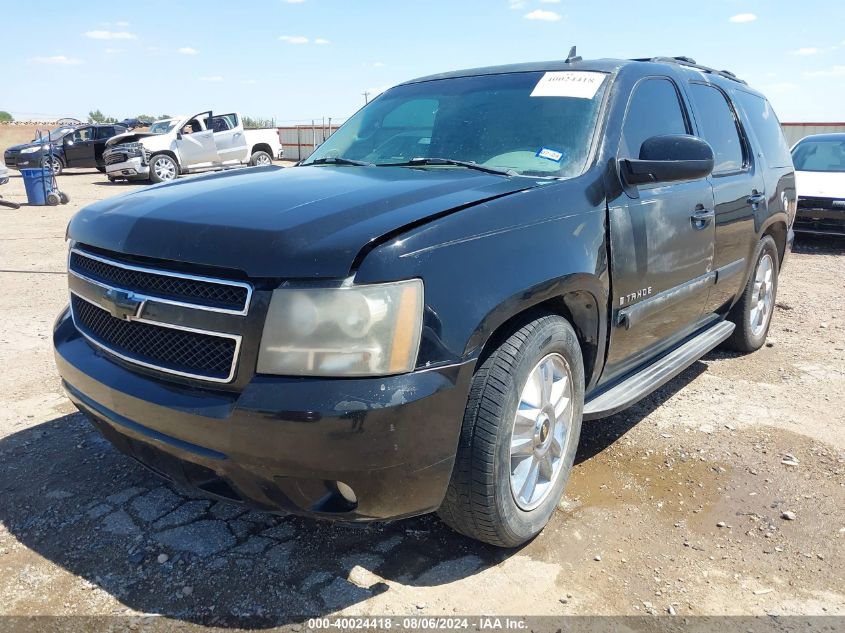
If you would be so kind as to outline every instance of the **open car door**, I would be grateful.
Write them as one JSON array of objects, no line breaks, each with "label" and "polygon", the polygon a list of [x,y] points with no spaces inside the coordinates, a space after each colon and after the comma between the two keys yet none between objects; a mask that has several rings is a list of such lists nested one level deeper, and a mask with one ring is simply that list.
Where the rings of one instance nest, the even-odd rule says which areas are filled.
[{"label": "open car door", "polygon": [[177,145],[183,168],[198,168],[219,165],[220,161],[213,135],[213,130],[206,128],[204,121],[211,119],[212,114],[209,110],[195,115],[186,122],[178,132],[177,137]]}]

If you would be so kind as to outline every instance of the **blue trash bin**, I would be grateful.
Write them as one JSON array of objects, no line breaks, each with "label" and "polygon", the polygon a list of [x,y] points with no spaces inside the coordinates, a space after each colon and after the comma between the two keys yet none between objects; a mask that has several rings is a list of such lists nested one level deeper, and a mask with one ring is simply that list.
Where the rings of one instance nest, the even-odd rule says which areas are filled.
[{"label": "blue trash bin", "polygon": [[22,175],[27,196],[27,200],[30,205],[46,205],[46,191],[50,188],[52,175],[49,168],[26,168],[20,170]]}]

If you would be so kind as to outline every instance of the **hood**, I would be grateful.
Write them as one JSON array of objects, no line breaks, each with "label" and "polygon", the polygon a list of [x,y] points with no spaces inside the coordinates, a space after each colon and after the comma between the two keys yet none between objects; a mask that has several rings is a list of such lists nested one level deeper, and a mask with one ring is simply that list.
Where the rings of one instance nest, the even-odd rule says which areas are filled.
[{"label": "hood", "polygon": [[[14,145],[7,148],[7,150],[15,150],[19,151],[29,147],[37,147],[48,146],[48,143],[46,139],[42,142],[32,142]],[[61,146],[61,142],[54,139],[52,143],[55,148]]]},{"label": "hood", "polygon": [[243,169],[181,180],[98,202],[76,213],[68,226],[68,236],[79,243],[133,255],[243,271],[249,277],[314,278],[343,278],[349,275],[356,256],[365,245],[387,234],[451,210],[538,186],[539,181],[522,177],[505,177],[464,169],[423,169],[392,167],[362,167],[316,166],[291,168],[272,167]]},{"label": "hood", "polygon": [[112,137],[107,141],[105,146],[109,147],[120,144],[125,143],[140,141],[141,139],[153,136],[160,136],[162,135],[147,133],[141,133],[130,131]]},{"label": "hood", "polygon": [[801,197],[845,198],[845,172],[795,171],[797,196]]}]

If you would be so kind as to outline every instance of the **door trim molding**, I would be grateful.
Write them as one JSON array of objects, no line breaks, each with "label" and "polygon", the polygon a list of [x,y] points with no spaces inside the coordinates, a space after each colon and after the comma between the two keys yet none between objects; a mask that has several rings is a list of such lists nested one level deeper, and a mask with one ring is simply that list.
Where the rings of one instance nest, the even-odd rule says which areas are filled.
[{"label": "door trim molding", "polygon": [[716,284],[718,285],[735,276],[745,269],[745,258],[742,258],[716,269]]},{"label": "door trim molding", "polygon": [[716,271],[712,271],[666,290],[628,307],[619,310],[617,314],[616,323],[628,330],[641,321],[686,299],[703,288],[716,282],[717,275]]}]

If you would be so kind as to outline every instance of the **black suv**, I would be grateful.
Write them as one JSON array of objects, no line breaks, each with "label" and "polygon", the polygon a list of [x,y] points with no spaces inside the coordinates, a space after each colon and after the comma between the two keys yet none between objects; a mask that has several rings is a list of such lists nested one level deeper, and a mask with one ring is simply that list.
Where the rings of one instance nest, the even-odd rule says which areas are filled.
[{"label": "black suv", "polygon": [[404,517],[434,511],[463,534],[501,546],[516,546],[540,532],[559,502],[576,452],[582,420],[605,417],[630,406],[722,342],[746,353],[763,346],[773,313],[779,270],[790,247],[796,197],[791,156],[767,99],[728,72],[705,68],[686,58],[585,61],[572,57],[564,61],[467,70],[422,78],[392,88],[364,107],[299,167],[236,171],[194,178],[95,203],[77,214],[68,225],[70,305],[57,319],[54,336],[57,363],[69,397],[117,447],[165,477],[262,509],[360,521]]},{"label": "black suv", "polygon": [[[5,150],[4,159],[6,166],[14,169],[33,168],[40,166],[51,167],[54,174],[58,175],[67,167],[94,167],[101,171],[106,171],[102,157],[106,141],[113,136],[126,132],[128,128],[119,124],[91,124],[72,127],[64,126],[51,131],[48,136],[46,132],[41,142],[36,139],[29,143],[10,147]],[[49,149],[48,138],[52,140],[52,157]]]}]

